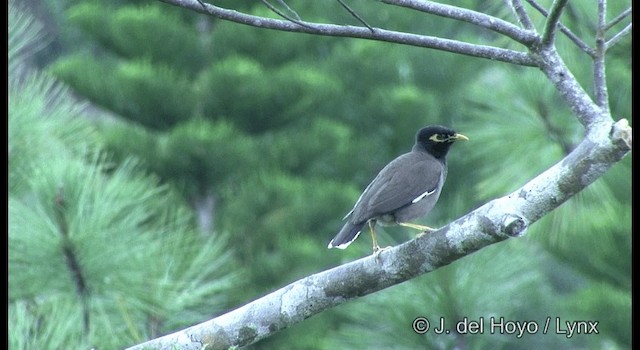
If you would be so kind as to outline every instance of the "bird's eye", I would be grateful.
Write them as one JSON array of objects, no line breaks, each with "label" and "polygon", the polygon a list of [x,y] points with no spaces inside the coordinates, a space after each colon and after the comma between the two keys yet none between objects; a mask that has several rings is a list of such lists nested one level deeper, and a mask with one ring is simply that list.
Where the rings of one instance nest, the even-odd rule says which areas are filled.
[{"label": "bird's eye", "polygon": [[443,142],[447,139],[441,134],[434,134],[428,138],[431,139],[429,140],[436,142]]}]

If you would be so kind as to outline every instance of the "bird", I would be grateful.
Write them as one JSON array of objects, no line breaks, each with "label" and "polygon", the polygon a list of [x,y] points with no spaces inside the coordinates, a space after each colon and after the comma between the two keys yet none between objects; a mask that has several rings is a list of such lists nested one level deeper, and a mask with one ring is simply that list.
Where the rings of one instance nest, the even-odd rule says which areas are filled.
[{"label": "bird", "polygon": [[458,133],[448,127],[440,125],[430,125],[422,128],[416,133],[415,142],[410,152],[400,155],[384,167],[364,190],[356,202],[353,208],[342,220],[347,220],[341,229],[328,245],[328,249],[333,248],[345,249],[359,236],[364,226],[368,225],[373,243],[373,252],[376,258],[381,251],[387,248],[379,248],[375,232],[376,223],[383,225],[398,225],[415,229],[425,232],[435,230],[429,227],[408,222],[426,215],[432,210],[438,200],[447,175],[447,155],[451,146],[457,141],[470,139],[466,136]]}]

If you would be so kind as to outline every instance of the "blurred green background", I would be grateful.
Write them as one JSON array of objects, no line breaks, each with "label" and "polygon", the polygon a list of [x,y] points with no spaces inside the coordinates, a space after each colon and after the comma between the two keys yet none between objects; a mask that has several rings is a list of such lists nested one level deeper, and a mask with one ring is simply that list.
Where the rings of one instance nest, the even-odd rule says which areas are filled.
[{"label": "blurred green background", "polygon": [[[412,147],[415,131],[427,124],[445,124],[468,136],[471,141],[455,145],[449,155],[449,176],[438,205],[421,223],[442,226],[496,197],[509,193],[565,156],[582,138],[583,129],[539,70],[435,51],[370,41],[270,31],[233,24],[153,1],[30,0],[9,3],[9,349],[114,349],[129,346],[209,319],[305,276],[371,254],[370,237],[364,236],[344,251],[325,248],[362,190],[384,164]],[[587,189],[531,227],[527,236],[491,246],[427,275],[327,311],[249,347],[255,349],[414,349],[630,348],[631,340],[631,160],[628,156]],[[372,26],[523,49],[476,27],[383,4],[359,0],[348,3]],[[597,321],[599,334],[527,334],[520,338],[512,334],[415,334],[410,325],[417,316],[454,323],[466,317],[538,322]],[[631,36],[623,39],[607,56],[607,75],[611,108],[615,118],[631,118]],[[306,20],[359,25],[336,1],[287,1]],[[594,2],[571,2],[561,21],[592,46],[596,17]],[[592,62],[561,34],[557,47],[586,90],[592,91]],[[454,4],[513,21],[513,16],[501,1],[491,3],[466,0]],[[398,227],[380,231],[380,245],[394,245],[412,238],[415,233]],[[275,18],[261,2],[218,1],[219,5]],[[608,3],[609,20],[631,6],[630,1]],[[544,19],[534,15],[537,26]]]}]

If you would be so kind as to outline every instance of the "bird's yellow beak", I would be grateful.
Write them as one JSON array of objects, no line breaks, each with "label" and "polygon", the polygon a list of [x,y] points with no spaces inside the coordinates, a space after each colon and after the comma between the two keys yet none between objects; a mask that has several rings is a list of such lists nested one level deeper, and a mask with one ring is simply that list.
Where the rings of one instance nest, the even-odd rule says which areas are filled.
[{"label": "bird's yellow beak", "polygon": [[457,141],[462,140],[469,140],[469,138],[467,136],[457,133],[453,136],[453,139]]}]

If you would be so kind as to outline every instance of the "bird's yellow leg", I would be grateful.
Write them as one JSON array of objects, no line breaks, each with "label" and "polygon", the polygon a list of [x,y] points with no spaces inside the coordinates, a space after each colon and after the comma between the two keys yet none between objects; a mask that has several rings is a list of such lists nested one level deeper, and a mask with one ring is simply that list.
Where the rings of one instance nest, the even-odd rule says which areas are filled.
[{"label": "bird's yellow leg", "polygon": [[375,253],[381,249],[379,245],[378,244],[375,232],[375,221],[372,220],[368,222],[368,227],[369,225],[370,232],[372,239],[373,245],[373,249],[374,253]]},{"label": "bird's yellow leg", "polygon": [[422,231],[416,237],[420,237],[427,233],[427,232],[436,231],[436,229],[430,227],[417,224],[409,223],[398,223],[398,225],[411,228]]},{"label": "bird's yellow leg", "polygon": [[375,220],[370,220],[368,223],[373,244],[373,254],[378,261],[379,255],[382,251],[387,249],[391,247],[387,247],[381,248],[378,243],[375,232]]}]

